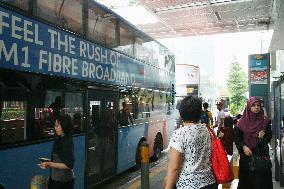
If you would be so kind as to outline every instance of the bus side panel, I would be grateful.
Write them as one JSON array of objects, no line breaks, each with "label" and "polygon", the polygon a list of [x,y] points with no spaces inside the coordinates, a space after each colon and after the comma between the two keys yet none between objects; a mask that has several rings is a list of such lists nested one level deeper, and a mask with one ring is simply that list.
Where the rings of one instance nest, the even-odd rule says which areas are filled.
[{"label": "bus side panel", "polygon": [[163,143],[163,149],[166,149],[168,146],[169,141],[172,134],[175,128],[174,125],[175,123],[174,116],[172,116],[166,119],[162,119],[161,121],[154,121],[150,122],[150,126],[148,132],[148,140],[150,153],[150,157],[154,155],[154,149],[155,139],[158,133],[159,133],[162,135]]},{"label": "bus side panel", "polygon": [[148,131],[148,124],[145,123],[134,126],[132,126],[119,128],[118,133],[118,158],[117,169],[117,173],[120,173],[131,167],[133,167],[136,163],[136,152],[138,145],[138,144],[142,137],[145,137]]},{"label": "bus side panel", "polygon": [[167,135],[167,131],[166,126],[167,124],[165,120],[163,118],[162,120],[158,121],[160,120],[150,122],[150,126],[148,132],[148,141],[149,147],[150,157],[153,156],[154,152],[153,150],[154,148],[155,139],[158,133],[160,133],[162,135],[163,139],[164,142]]},{"label": "bus side panel", "polygon": [[84,188],[85,168],[85,136],[78,136],[80,137],[75,137],[73,138],[74,142],[74,148],[75,162],[74,166],[75,180],[75,189],[82,189]]},{"label": "bus side panel", "polygon": [[[49,178],[49,170],[43,170],[38,167],[39,159],[37,158],[44,157],[50,158],[50,154],[53,142],[54,141],[47,142],[38,144],[34,144],[26,146],[9,149],[0,151],[0,183],[7,189],[14,189],[21,188],[26,189],[30,188],[31,178],[36,175],[43,175]],[[76,189],[84,188],[84,168],[85,162],[84,155],[85,153],[84,140],[85,137],[74,137],[75,153],[75,165],[74,169],[76,178]]]},{"label": "bus side panel", "polygon": [[0,182],[4,187],[8,189],[17,188],[30,188],[30,184],[32,177],[39,174],[48,177],[50,172],[45,170],[40,169],[37,165],[39,162],[38,158],[43,157],[50,158],[50,153],[52,146],[53,141],[50,142],[36,144],[4,150],[0,150],[0,167],[1,173],[0,178]]}]

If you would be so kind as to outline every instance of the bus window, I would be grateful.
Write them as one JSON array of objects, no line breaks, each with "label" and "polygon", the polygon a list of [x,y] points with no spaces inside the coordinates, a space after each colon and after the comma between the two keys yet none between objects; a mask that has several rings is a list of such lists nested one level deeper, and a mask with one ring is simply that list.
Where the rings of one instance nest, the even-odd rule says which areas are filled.
[{"label": "bus window", "polygon": [[35,108],[35,127],[36,139],[46,138],[54,136],[54,125],[55,121],[52,108],[47,108]]},{"label": "bus window", "polygon": [[54,115],[54,119],[59,116],[62,106],[62,99],[61,94],[62,96],[61,92],[55,91],[48,91],[50,90],[46,91],[45,102],[45,107],[51,108],[51,111],[52,109]]},{"label": "bus window", "polygon": [[20,75],[16,74],[12,75],[8,72],[0,72],[1,77],[0,78],[0,144],[8,144],[19,142],[27,139],[27,120],[26,118],[27,114],[27,99],[29,95],[27,91],[29,86],[26,81],[25,78]]},{"label": "bus window", "polygon": [[172,109],[171,102],[172,98],[171,97],[170,92],[166,92],[166,107],[167,115],[171,115],[172,114],[171,107]]},{"label": "bus window", "polygon": [[68,92],[65,95],[65,113],[69,114],[71,116],[73,123],[74,129],[74,133],[78,133],[82,131],[83,123],[83,95],[82,93]]},{"label": "bus window", "polygon": [[6,100],[2,102],[1,107],[2,107],[0,125],[0,143],[2,144],[16,142],[25,140],[26,136],[25,116],[26,108],[26,103],[23,101],[6,101]]},{"label": "bus window", "polygon": [[89,7],[88,12],[89,10],[88,24],[89,22],[88,28],[89,38],[94,41],[104,46],[112,48],[112,47],[116,47],[115,32],[115,26],[116,20],[113,15],[103,10],[97,6],[95,6],[93,1],[89,1]]},{"label": "bus window", "polygon": [[21,9],[25,11],[28,11],[29,3],[28,5],[29,1],[30,0],[12,0],[14,1],[8,0],[0,0],[0,2],[4,2],[16,7]]},{"label": "bus window", "polygon": [[138,113],[137,118],[146,118],[150,117],[151,113],[151,103],[152,101],[151,96],[152,98],[151,93],[148,92],[148,90],[142,89],[140,89],[138,93],[138,99],[137,97],[138,103]]},{"label": "bus window", "polygon": [[144,41],[142,36],[138,35],[138,33],[136,33],[135,40],[135,46],[134,44],[135,50],[135,57],[137,57],[137,58],[147,62],[150,62],[149,55],[149,50],[145,47],[143,45]]},{"label": "bus window", "polygon": [[57,117],[61,114],[69,114],[72,119],[74,133],[80,133],[83,129],[83,94],[79,92],[69,92],[63,93],[60,91],[47,90],[45,94],[45,99],[44,101],[45,107],[41,108],[35,108],[35,127],[37,135],[37,138],[43,138],[50,137],[54,135],[54,124]]},{"label": "bus window", "polygon": [[47,90],[45,93],[44,102],[44,107],[35,107],[35,112],[34,116],[35,120],[35,128],[36,138],[38,139],[52,137],[54,134],[54,126],[56,118],[59,116],[62,108],[62,92],[58,91]]},{"label": "bus window", "polygon": [[82,8],[83,0],[46,0],[44,1],[37,1],[37,12],[38,16],[53,23],[54,23],[59,26],[69,29],[74,32],[83,33],[83,26],[82,21],[83,23]]},{"label": "bus window", "polygon": [[[120,110],[124,109],[123,108],[123,103],[124,103],[126,107],[125,107],[130,113],[132,119],[137,119],[138,117],[138,109],[137,96],[135,96],[132,89],[124,89],[120,91],[119,109]],[[122,126],[126,126],[124,125],[119,125]]]},{"label": "bus window", "polygon": [[121,51],[122,52],[126,53],[126,54],[134,56],[134,41],[133,30],[123,22],[121,20],[120,23],[120,39],[120,43],[116,49]]}]

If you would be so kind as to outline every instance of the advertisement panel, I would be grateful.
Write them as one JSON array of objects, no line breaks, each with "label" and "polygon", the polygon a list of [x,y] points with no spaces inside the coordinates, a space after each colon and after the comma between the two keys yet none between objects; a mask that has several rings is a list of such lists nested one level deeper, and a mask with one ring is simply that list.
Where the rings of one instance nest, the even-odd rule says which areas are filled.
[{"label": "advertisement panel", "polygon": [[264,54],[255,54],[249,55],[248,63],[249,83],[249,96],[258,96],[262,98],[264,102],[264,107],[266,108],[267,112],[271,112],[268,110],[270,109],[269,104],[269,86],[270,80],[269,82],[270,74],[270,55],[271,54],[268,53]]},{"label": "advertisement panel", "polygon": [[269,54],[258,54],[254,55],[250,55],[249,58],[250,84],[268,84],[268,72],[269,64]]},{"label": "advertisement panel", "polygon": [[[37,21],[6,9],[0,6],[0,68],[10,69],[65,77],[98,82],[106,84],[125,85],[144,86],[145,82],[145,70],[151,70],[150,66],[132,58],[90,42],[70,33],[63,31],[51,26]],[[158,77],[149,81],[152,82],[157,81]],[[144,67],[150,67],[147,69]]]}]

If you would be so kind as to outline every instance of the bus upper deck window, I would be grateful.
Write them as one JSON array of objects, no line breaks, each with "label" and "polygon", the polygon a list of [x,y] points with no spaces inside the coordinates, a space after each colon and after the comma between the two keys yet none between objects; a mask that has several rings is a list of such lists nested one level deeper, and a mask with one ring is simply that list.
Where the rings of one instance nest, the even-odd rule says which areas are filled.
[{"label": "bus upper deck window", "polygon": [[9,4],[10,5],[14,6],[21,9],[25,11],[28,11],[29,4],[29,0],[12,0],[14,1],[8,0],[0,0],[0,2],[4,2]]}]

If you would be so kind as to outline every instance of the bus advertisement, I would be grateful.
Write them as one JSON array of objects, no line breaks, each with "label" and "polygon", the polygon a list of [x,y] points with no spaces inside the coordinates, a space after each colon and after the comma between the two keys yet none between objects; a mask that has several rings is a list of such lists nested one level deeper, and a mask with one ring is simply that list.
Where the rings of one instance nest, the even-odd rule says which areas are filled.
[{"label": "bus advertisement", "polygon": [[[134,166],[140,167],[140,146],[143,141],[148,141],[151,156],[155,159],[160,159],[161,151],[167,147],[170,136],[174,129],[175,72],[174,57],[167,48],[140,31],[115,13],[94,1],[80,0],[75,2],[70,0],[62,1],[36,1],[32,0],[18,1],[10,1],[0,0],[0,163],[0,184],[4,189],[19,188],[30,188],[30,182],[35,175],[43,175],[48,179],[49,171],[38,168],[39,158],[44,157],[50,158],[54,135],[55,114],[68,114],[72,117],[75,161],[74,168],[76,189],[91,188],[112,177]],[[123,107],[127,109],[131,121],[127,122],[121,121],[120,111]]]}]

